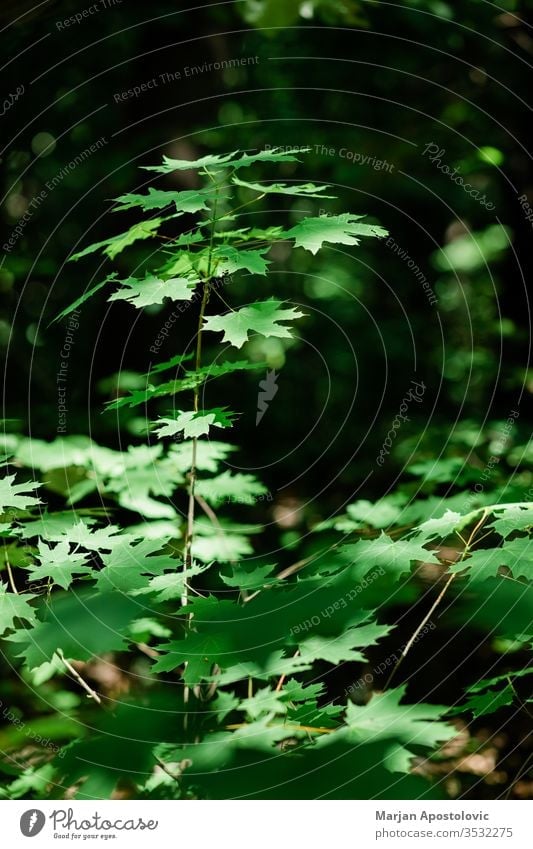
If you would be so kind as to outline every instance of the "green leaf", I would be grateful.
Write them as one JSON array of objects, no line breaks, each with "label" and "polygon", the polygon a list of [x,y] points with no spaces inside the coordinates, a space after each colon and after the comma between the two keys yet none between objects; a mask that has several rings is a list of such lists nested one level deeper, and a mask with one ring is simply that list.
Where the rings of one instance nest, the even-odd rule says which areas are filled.
[{"label": "green leaf", "polygon": [[[209,241],[198,229],[191,232],[182,233],[181,235],[171,242],[167,243],[167,247],[189,247],[192,245]],[[181,261],[183,255],[180,258]]]},{"label": "green leaf", "polygon": [[[116,496],[119,504],[126,509],[138,512],[145,518],[158,519],[171,519],[177,516],[176,510],[168,500],[178,485],[184,481],[177,474],[171,463],[164,460],[144,467],[126,469],[122,472],[109,478],[102,490],[106,494],[112,494]],[[158,496],[165,496],[165,502],[152,498],[151,494]]]},{"label": "green leaf", "polygon": [[467,465],[463,457],[449,457],[447,458],[433,458],[419,461],[407,466],[407,471],[411,474],[417,477],[422,478],[424,482],[443,483],[453,482],[457,484],[465,484],[471,481],[476,481],[479,475],[478,471]]},{"label": "green leaf", "polygon": [[40,484],[36,482],[32,481],[16,484],[13,483],[16,477],[14,474],[0,478],[0,514],[4,512],[7,507],[24,510],[42,503],[40,499],[27,493],[36,489]]},{"label": "green leaf", "polygon": [[177,411],[176,419],[166,418],[157,419],[155,430],[159,438],[175,435],[182,432],[185,437],[198,437],[209,433],[210,427],[214,426],[222,428],[231,427],[236,414],[223,408],[212,408],[214,409],[196,412],[188,411]]},{"label": "green leaf", "polygon": [[358,223],[363,216],[359,216],[348,213],[332,216],[322,215],[316,218],[310,217],[305,218],[289,230],[286,235],[294,239],[295,247],[302,247],[314,254],[318,252],[324,243],[350,245],[359,245],[361,237],[384,237],[389,233],[381,226]]},{"label": "green leaf", "polygon": [[49,604],[45,604],[40,612],[40,620],[31,631],[14,633],[8,640],[23,646],[19,656],[24,658],[30,669],[40,666],[44,661],[51,661],[57,650],[61,649],[67,659],[87,660],[107,652],[124,650],[127,646],[124,635],[132,621],[139,618],[140,608],[133,600],[119,593],[76,593],[77,594],[53,595]]},{"label": "green leaf", "polygon": [[120,205],[113,207],[113,212],[127,210],[133,207],[139,207],[144,211],[163,208],[174,203],[177,212],[190,213],[207,210],[207,200],[213,197],[213,191],[205,190],[200,191],[196,190],[172,191],[158,190],[150,187],[147,194],[134,194],[128,193],[117,198],[116,203]]},{"label": "green leaf", "polygon": [[17,535],[25,539],[29,539],[40,536],[50,541],[60,541],[69,535],[72,530],[79,522],[83,523],[88,532],[90,532],[89,526],[96,524],[96,518],[88,517],[84,520],[75,511],[66,511],[50,513],[45,512],[37,519],[24,520],[16,530]]},{"label": "green leaf", "polygon": [[479,693],[475,695],[471,695],[464,704],[456,707],[449,711],[450,715],[471,711],[475,719],[495,712],[501,708],[512,704],[515,696],[513,689],[509,683],[508,685],[498,690],[489,690],[484,693]]},{"label": "green leaf", "polygon": [[497,575],[500,567],[505,566],[509,568],[515,578],[523,577],[529,580],[533,580],[533,540],[527,537],[520,537],[510,541],[506,541],[502,548],[480,549],[473,551],[468,558],[453,565],[449,571],[456,571],[467,570],[469,579],[477,581],[482,581]]},{"label": "green leaf", "polygon": [[263,150],[251,155],[246,153],[239,156],[239,150],[227,154],[219,155],[208,154],[196,160],[176,160],[163,155],[163,164],[159,166],[144,166],[143,169],[163,174],[168,174],[177,170],[181,171],[190,169],[208,171],[230,168],[234,170],[250,166],[258,162],[295,162],[300,160],[294,154],[308,151],[311,148],[296,148],[283,151],[277,147],[269,150]]},{"label": "green leaf", "polygon": [[109,297],[109,301],[125,300],[137,308],[140,308],[154,304],[162,304],[165,298],[188,301],[192,300],[196,283],[184,278],[173,278],[165,281],[148,273],[144,279],[128,278],[121,282],[123,287]]},{"label": "green leaf", "polygon": [[[231,453],[236,451],[236,447],[227,443],[219,442],[210,439],[209,441],[201,441],[197,443],[196,450],[196,468],[201,471],[216,473],[221,465],[225,462]],[[178,471],[185,474],[189,471],[190,465],[192,446],[192,441],[184,441],[183,443],[172,445],[169,450],[171,461]]]},{"label": "green leaf", "polygon": [[[223,519],[219,519],[219,527],[214,527],[210,521],[203,522],[201,518],[195,524],[196,535],[194,540],[193,549],[195,558],[206,563],[210,563],[214,560],[223,563],[237,561],[253,553],[249,540],[244,534],[242,526],[236,525]],[[198,447],[203,444],[199,442]]]},{"label": "green leaf", "polygon": [[112,272],[102,281],[87,291],[59,314],[56,318],[53,319],[52,323],[56,322],[64,318],[72,312],[76,310],[98,291],[111,282],[115,281],[117,277],[117,272]]},{"label": "green leaf", "polygon": [[232,567],[232,575],[230,576],[220,573],[221,580],[228,586],[242,590],[255,590],[274,582],[275,578],[272,573],[276,567],[275,564],[267,565],[263,566],[249,567],[245,564],[234,564]]},{"label": "green leaf", "polygon": [[262,150],[255,154],[244,154],[237,160],[231,163],[232,168],[239,169],[243,167],[247,167],[258,162],[295,162],[300,161],[295,154],[309,152],[310,148],[300,148],[296,147],[291,149],[283,150],[279,148],[273,148],[269,150]]},{"label": "green leaf", "polygon": [[75,575],[91,574],[93,570],[87,565],[87,554],[71,552],[68,541],[62,541],[53,546],[49,546],[43,541],[38,542],[38,565],[32,565],[29,569],[32,581],[49,578],[53,583],[67,590],[71,584]]},{"label": "green leaf", "polygon": [[533,667],[528,667],[528,668],[516,670],[512,670],[488,679],[483,679],[470,686],[466,691],[467,694],[478,693],[503,682],[505,683],[509,683],[510,679],[521,678],[533,674]]},{"label": "green leaf", "polygon": [[149,577],[162,575],[166,570],[176,570],[180,568],[180,563],[167,552],[163,552],[169,541],[169,537],[161,539],[146,539],[135,544],[129,539],[124,539],[116,544],[110,554],[101,554],[104,567],[98,574],[96,586],[101,592],[108,593],[116,592],[129,593],[147,588],[149,584]]},{"label": "green leaf", "polygon": [[423,538],[428,539],[436,537],[445,538],[451,535],[459,525],[462,517],[460,513],[447,509],[442,517],[438,518],[432,518],[422,523],[416,530]]},{"label": "green leaf", "polygon": [[286,697],[284,693],[274,691],[269,687],[258,690],[252,697],[242,700],[239,706],[239,710],[247,714],[253,722],[263,716],[267,715],[271,718],[277,715],[287,715],[287,710]]},{"label": "green leaf", "polygon": [[154,237],[158,228],[164,220],[163,218],[155,218],[147,221],[141,221],[130,228],[125,232],[113,237],[91,245],[79,252],[69,257],[69,261],[75,261],[101,249],[103,253],[111,259],[113,259],[127,247],[140,240],[144,240]]},{"label": "green leaf", "polygon": [[457,599],[456,605],[451,613],[453,623],[456,627],[464,628],[464,621],[468,622],[470,627],[478,629],[495,637],[502,637],[522,642],[530,642],[533,638],[533,587],[530,583],[498,577],[487,577],[484,581],[470,581],[469,593],[462,593]]},{"label": "green leaf", "polygon": [[266,301],[255,303],[224,315],[213,315],[205,319],[204,330],[224,333],[222,342],[228,342],[239,349],[248,340],[250,332],[255,332],[267,337],[291,338],[292,333],[289,328],[279,323],[301,317],[305,314],[294,308],[282,308],[282,301],[272,298]]},{"label": "green leaf", "polygon": [[346,510],[349,518],[356,521],[351,524],[356,527],[368,525],[380,529],[384,529],[398,522],[401,518],[405,502],[405,498],[393,498],[389,496],[384,498],[377,502],[373,503],[367,500],[360,500],[347,506]]},{"label": "green leaf", "polygon": [[329,199],[334,199],[336,196],[326,195],[323,192],[330,187],[327,185],[322,185],[318,186],[312,183],[290,185],[279,183],[271,183],[267,184],[251,183],[240,180],[238,177],[233,177],[232,182],[236,185],[264,194],[271,194],[271,193],[295,196]]},{"label": "green leaf", "polygon": [[33,625],[36,621],[36,611],[28,602],[37,596],[30,594],[17,594],[12,592],[8,592],[6,586],[0,582],[0,638],[4,635],[7,630],[13,628],[16,619],[24,620]]},{"label": "green leaf", "polygon": [[194,357],[193,352],[188,354],[179,354],[174,356],[168,360],[154,365],[151,367],[149,372],[144,375],[144,377],[148,378],[154,374],[158,374],[164,371],[177,368],[185,362],[191,361]]},{"label": "green leaf", "polygon": [[64,468],[71,466],[85,466],[92,452],[93,442],[87,437],[80,436],[78,437],[61,437],[49,442],[36,439],[22,439],[17,448],[15,455],[17,461],[25,466],[47,472],[53,469]]},{"label": "green leaf", "polygon": [[195,564],[185,570],[176,563],[176,571],[151,578],[147,586],[138,590],[133,594],[138,595],[153,594],[157,603],[162,603],[170,600],[179,599],[184,593],[188,581],[192,578],[201,574],[207,570],[210,566],[202,566]]},{"label": "green leaf", "polygon": [[303,661],[310,664],[320,659],[335,665],[347,662],[365,662],[365,656],[359,649],[376,644],[378,640],[390,633],[391,627],[384,625],[380,625],[376,622],[370,622],[354,628],[350,628],[336,637],[327,637],[315,636],[302,640],[299,644],[300,656]]},{"label": "green leaf", "polygon": [[215,506],[226,501],[233,503],[252,504],[261,496],[268,492],[267,488],[252,475],[240,473],[232,473],[228,470],[213,478],[199,480],[196,485],[196,493]]},{"label": "green leaf", "polygon": [[528,502],[499,505],[492,510],[495,518],[488,523],[492,526],[497,533],[504,537],[517,530],[523,530],[533,526],[533,503]]},{"label": "green leaf", "polygon": [[[414,775],[394,775],[394,781],[384,765],[390,748],[390,741],[353,746],[338,737],[338,732],[318,737],[319,746],[310,742],[308,746],[280,746],[280,740],[287,739],[305,741],[309,734],[296,725],[281,719],[269,724],[267,716],[229,735],[217,736],[212,747],[203,744],[175,749],[173,760],[189,759],[193,765],[184,771],[182,785],[187,792],[200,794],[202,798],[217,799],[277,800],[316,799],[362,800],[375,799],[405,800],[439,798],[434,789],[426,780]],[[235,741],[227,738],[239,735]]]},{"label": "green leaf", "polygon": [[518,537],[506,543],[500,553],[502,565],[509,567],[515,578],[526,578],[530,581],[533,581],[533,541],[528,537]]},{"label": "green leaf", "polygon": [[220,155],[207,155],[195,160],[176,160],[164,155],[163,158],[163,164],[159,166],[142,166],[144,171],[145,170],[163,174],[168,174],[178,170],[194,170],[210,168],[218,168],[223,167],[235,156],[237,152]]},{"label": "green leaf", "polygon": [[353,561],[352,572],[353,576],[356,580],[363,577],[372,569],[380,567],[397,579],[410,570],[412,562],[418,561],[435,563],[439,563],[434,554],[423,547],[418,539],[410,540],[401,539],[394,541],[388,536],[382,532],[376,540],[362,540],[355,544],[342,546],[339,552],[344,558],[348,555]]},{"label": "green leaf", "polygon": [[211,251],[212,263],[211,272],[217,276],[221,276],[225,274],[231,275],[240,270],[247,270],[250,274],[266,275],[269,263],[264,257],[265,252],[270,248],[255,250],[244,250],[228,245],[223,245],[215,248]]},{"label": "green leaf", "polygon": [[106,404],[106,410],[113,410],[127,406],[131,408],[145,404],[149,401],[162,397],[166,397],[190,390],[203,384],[209,380],[224,376],[238,371],[264,369],[266,363],[250,363],[246,361],[228,362],[230,361],[203,367],[193,372],[185,372],[186,376],[182,378],[164,383],[157,386],[149,384],[145,390],[135,390],[128,394]]},{"label": "green leaf", "polygon": [[[128,539],[127,535],[121,533],[121,529],[117,526],[109,525],[106,527],[94,529],[88,526],[85,520],[81,519],[60,536],[59,540],[66,536],[67,540],[73,544],[81,546],[91,551],[99,552],[112,550],[116,545],[120,545],[124,539]],[[50,540],[50,534],[46,534]]]},{"label": "green leaf", "polygon": [[484,549],[471,552],[467,558],[459,560],[451,565],[449,570],[451,573],[466,572],[469,579],[478,582],[484,581],[488,578],[494,578],[498,573],[499,567],[503,565],[504,559],[503,551],[500,549]]},{"label": "green leaf", "polygon": [[375,742],[392,738],[400,742],[410,750],[415,746],[432,747],[448,740],[457,733],[453,726],[437,721],[447,713],[446,706],[424,704],[404,705],[400,703],[405,694],[406,684],[382,693],[375,693],[370,701],[363,706],[347,703],[346,722],[348,728],[338,733],[354,741]]}]

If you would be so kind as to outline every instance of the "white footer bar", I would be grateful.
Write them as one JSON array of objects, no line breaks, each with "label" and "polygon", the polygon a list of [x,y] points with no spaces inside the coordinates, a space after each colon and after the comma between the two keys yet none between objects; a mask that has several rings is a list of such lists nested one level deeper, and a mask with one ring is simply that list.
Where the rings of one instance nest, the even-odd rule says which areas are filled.
[{"label": "white footer bar", "polygon": [[219,849],[265,849],[292,847],[310,849],[363,849],[370,847],[405,847],[427,849],[453,845],[454,849],[485,847],[514,847],[521,849],[533,847],[532,825],[533,803],[520,801],[460,802],[289,801],[111,801],[29,802],[19,801],[3,801],[1,845],[7,847],[30,846],[39,849],[75,844],[117,847],[121,849],[132,847],[215,847]]}]

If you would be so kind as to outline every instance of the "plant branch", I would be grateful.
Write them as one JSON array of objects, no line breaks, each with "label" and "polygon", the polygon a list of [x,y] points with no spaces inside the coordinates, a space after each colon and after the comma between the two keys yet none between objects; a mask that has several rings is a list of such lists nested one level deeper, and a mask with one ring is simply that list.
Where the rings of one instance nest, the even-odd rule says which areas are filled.
[{"label": "plant branch", "polygon": [[[283,673],[280,677],[276,685],[274,692],[279,692],[281,691],[286,678],[286,673]],[[300,649],[297,649],[293,656],[294,658],[298,657],[300,653]]]},{"label": "plant branch", "polygon": [[[211,230],[206,278],[203,283],[202,299],[199,313],[197,331],[195,361],[195,373],[201,369],[203,321],[206,307],[209,299],[213,249],[219,194],[219,188],[217,184],[216,188],[211,221]],[[192,449],[191,464],[189,474],[189,494],[187,518],[187,527],[184,562],[184,572],[192,566],[192,547],[194,531],[196,467],[197,457],[197,440],[195,436],[192,441]],[[199,409],[200,386],[195,386],[193,392],[193,409],[196,414]],[[184,582],[184,591],[182,595],[182,603],[184,607],[187,603],[188,597],[186,584]]]},{"label": "plant branch", "polygon": [[11,564],[6,560],[5,562],[9,580],[12,590],[15,594],[19,594],[19,592],[17,588],[14,580],[14,576],[12,571]]},{"label": "plant branch", "polygon": [[[417,627],[406,644],[397,662],[393,668],[384,686],[383,690],[387,689],[403,661],[422,630],[436,609],[440,604],[457,573],[452,573],[448,578],[442,590],[426,615]],[[459,562],[463,561],[470,550],[478,530],[481,528],[487,517],[489,510],[488,508],[483,508],[482,516],[473,529],[466,543]]]},{"label": "plant branch", "polygon": [[87,692],[88,696],[99,704],[103,704],[100,697],[81,676],[78,672],[64,656],[63,652],[60,648],[55,651],[66,668],[85,691]]},{"label": "plant branch", "polygon": [[[298,571],[310,562],[315,559],[316,555],[313,555],[306,558],[304,558],[287,567],[275,576],[278,581],[286,578]],[[255,591],[255,592],[243,599],[246,603],[250,601],[262,592],[262,588]]]}]

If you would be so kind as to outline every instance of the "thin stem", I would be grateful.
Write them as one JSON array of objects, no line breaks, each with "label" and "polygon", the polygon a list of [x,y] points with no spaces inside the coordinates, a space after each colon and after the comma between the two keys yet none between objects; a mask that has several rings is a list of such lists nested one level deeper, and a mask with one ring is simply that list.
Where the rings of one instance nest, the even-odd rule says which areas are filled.
[{"label": "thin stem", "polygon": [[455,572],[449,577],[434,603],[427,614],[420,623],[405,646],[398,661],[392,670],[383,688],[385,691],[389,686],[392,680],[409,651],[423,628],[429,620],[435,610],[439,605],[447,591],[455,576]]},{"label": "thin stem", "polygon": [[99,704],[103,704],[100,697],[81,676],[77,671],[64,656],[62,649],[57,649],[56,652],[64,665],[84,690],[87,692],[88,696]]},{"label": "thin stem", "polygon": [[[191,464],[189,472],[189,494],[187,518],[187,528],[184,563],[184,571],[188,570],[192,564],[192,547],[194,528],[196,467],[197,457],[197,439],[195,436],[192,441],[192,449]],[[203,287],[203,293],[199,316],[195,361],[195,371],[198,372],[201,366],[202,344],[202,329],[205,310],[209,296],[209,280],[205,280]],[[199,409],[199,398],[200,386],[195,386],[193,393],[193,409],[196,414]],[[186,605],[188,599],[186,585],[182,597],[182,605]]]},{"label": "thin stem", "polygon": [[173,773],[166,764],[160,757],[156,755],[155,758],[158,764],[163,771],[172,779],[180,785],[180,776]]},{"label": "thin stem", "polygon": [[[305,731],[311,733],[328,734],[333,733],[337,729],[332,728],[308,726],[302,725],[291,725],[293,724],[282,725],[279,723],[275,723],[269,727],[282,727],[287,728],[288,736],[291,730],[300,731]],[[226,730],[238,730],[247,727],[249,723],[235,723],[225,726]]]},{"label": "thin stem", "polygon": [[[415,630],[405,646],[397,662],[393,668],[384,686],[383,690],[387,689],[403,661],[422,630],[436,609],[440,604],[457,573],[452,573],[448,578],[443,588],[429,611]],[[463,561],[470,550],[476,535],[478,531],[486,520],[489,510],[488,508],[483,508],[483,513],[480,519],[472,531],[466,543],[459,562]]]},{"label": "thin stem", "polygon": [[195,494],[195,500],[207,516],[213,525],[215,527],[220,538],[221,545],[227,557],[229,553],[226,544],[226,539],[224,530],[221,525],[215,512],[201,495]]},{"label": "thin stem", "polygon": [[[183,567],[184,575],[183,591],[181,597],[182,606],[187,607],[189,594],[185,575],[192,565],[193,559],[192,549],[194,532],[195,506],[195,487],[197,471],[197,438],[193,437],[192,446],[191,464],[189,474],[189,492],[187,516],[187,527]],[[195,362],[195,370],[197,374],[201,367],[202,349],[202,335],[205,310],[209,299],[213,248],[216,224],[219,190],[218,183],[215,187],[215,193],[211,223],[211,233],[208,256],[208,265],[206,277],[203,283],[202,299],[199,313],[197,330]],[[187,708],[190,696],[190,686],[185,685],[183,694],[185,711],[184,716],[184,730],[188,729],[188,715]],[[196,414],[199,410],[200,385],[196,385],[193,390],[193,409]],[[188,614],[186,621],[188,626],[192,618]],[[187,667],[185,663],[184,673]],[[207,172],[212,180],[211,175]]]},{"label": "thin stem", "polygon": [[[278,581],[286,578],[298,571],[314,559],[317,555],[313,555],[300,560],[286,568],[275,576]],[[243,601],[248,602],[250,601],[262,592],[262,588],[255,591],[255,592],[243,599]]]},{"label": "thin stem", "polygon": [[6,560],[5,562],[9,580],[9,582],[13,592],[16,594],[19,594],[18,590],[15,583],[13,574],[12,569],[10,563]]},{"label": "thin stem", "polygon": [[136,645],[137,649],[143,653],[151,659],[156,659],[160,656],[159,652],[145,643],[137,643]]},{"label": "thin stem", "polygon": [[[286,673],[283,673],[280,677],[275,688],[275,692],[279,692],[281,691],[286,678]],[[293,656],[294,658],[298,657],[300,653],[300,649],[297,649]]]},{"label": "thin stem", "polygon": [[[201,367],[203,322],[206,308],[209,299],[213,249],[218,203],[219,187],[217,184],[215,194],[211,224],[211,233],[209,246],[207,274],[203,286],[202,300],[198,320],[195,361],[195,372],[199,371]],[[194,531],[196,467],[197,459],[197,438],[193,437],[191,463],[189,474],[189,494],[187,518],[187,528],[184,563],[184,572],[192,566],[192,547]],[[196,414],[199,409],[200,386],[195,386],[193,392],[193,409]],[[186,606],[188,599],[187,585],[184,581],[184,590],[182,596],[182,605]]]}]

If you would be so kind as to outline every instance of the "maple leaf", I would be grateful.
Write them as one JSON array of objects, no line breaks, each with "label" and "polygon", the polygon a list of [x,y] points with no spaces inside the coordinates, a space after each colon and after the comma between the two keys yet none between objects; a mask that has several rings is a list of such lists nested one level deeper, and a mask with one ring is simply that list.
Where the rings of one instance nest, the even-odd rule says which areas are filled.
[{"label": "maple leaf", "polygon": [[118,205],[113,208],[113,212],[127,210],[133,207],[139,207],[145,211],[162,208],[174,203],[177,212],[190,213],[207,210],[207,201],[214,192],[193,190],[177,191],[158,190],[150,187],[147,194],[140,194],[128,193],[115,199]]},{"label": "maple leaf", "polygon": [[113,259],[127,247],[139,240],[145,240],[149,238],[153,238],[164,219],[162,218],[155,218],[147,221],[142,221],[133,226],[123,233],[105,240],[93,244],[69,257],[69,261],[75,261],[90,254],[102,249],[103,253],[111,259]]},{"label": "maple leaf", "polygon": [[214,273],[218,276],[226,274],[230,275],[240,270],[247,270],[250,274],[266,275],[268,268],[268,261],[264,258],[264,254],[269,249],[251,250],[242,250],[229,245],[224,245],[215,248],[211,253]]},{"label": "maple leaf", "polygon": [[216,505],[227,500],[237,503],[250,504],[254,503],[257,497],[267,493],[268,489],[252,475],[227,471],[215,477],[198,481],[196,487],[197,494],[201,495],[210,503]]},{"label": "maple leaf", "polygon": [[46,661],[51,661],[58,649],[62,650],[67,659],[88,660],[93,657],[114,650],[120,651],[127,647],[125,635],[132,621],[139,618],[139,605],[134,600],[120,593],[92,593],[84,593],[52,595],[50,602],[45,604],[39,612],[40,620],[30,632],[19,631],[9,637],[9,641],[23,645],[19,656],[23,657],[31,670]]},{"label": "maple leaf", "polygon": [[165,174],[171,173],[177,170],[204,169],[212,167],[219,167],[223,166],[236,155],[237,151],[226,154],[216,155],[209,154],[196,160],[179,160],[173,159],[165,155],[163,157],[163,164],[159,166],[142,166],[144,170]]},{"label": "maple leaf", "polygon": [[214,408],[214,409],[196,412],[190,411],[177,411],[176,419],[166,418],[157,419],[155,430],[159,438],[174,436],[181,431],[185,437],[196,437],[208,434],[211,426],[216,426],[222,428],[231,427],[236,414],[223,408]]},{"label": "maple leaf", "polygon": [[13,483],[16,477],[14,474],[0,478],[0,513],[4,512],[6,508],[10,507],[22,510],[32,507],[41,503],[40,499],[32,495],[27,495],[28,491],[34,491],[40,484],[36,482],[32,481],[16,484]]},{"label": "maple leaf", "polygon": [[296,247],[302,247],[314,254],[318,252],[324,243],[350,245],[358,245],[361,237],[383,237],[389,234],[384,228],[377,225],[358,223],[362,216],[346,213],[332,216],[322,215],[318,217],[309,217],[305,218],[285,233],[289,238],[293,238]]},{"label": "maple leaf", "polygon": [[36,622],[36,611],[28,602],[37,596],[26,593],[22,595],[7,591],[6,586],[0,582],[0,638],[8,629],[13,628],[16,619],[21,619],[33,624]]},{"label": "maple leaf", "polygon": [[[362,706],[349,703],[346,714],[347,729],[343,729],[340,733],[354,741],[375,742],[381,739],[391,738],[400,742],[407,747],[418,746],[432,747],[449,739],[456,734],[456,730],[450,725],[437,721],[447,713],[447,707],[421,703],[410,705],[399,704],[405,695],[406,685],[401,686],[381,693],[375,693],[368,703]],[[408,768],[408,763],[404,766]]]},{"label": "maple leaf", "polygon": [[282,308],[282,301],[272,298],[263,302],[258,302],[223,315],[216,315],[205,318],[204,329],[215,332],[224,332],[223,340],[240,349],[248,339],[250,332],[255,332],[267,337],[289,338],[293,335],[289,328],[279,323],[301,317],[305,314],[292,307]]},{"label": "maple leaf", "polygon": [[188,301],[192,300],[194,289],[196,284],[185,278],[172,278],[165,281],[148,273],[144,279],[129,278],[121,282],[122,288],[115,292],[109,297],[109,301],[125,300],[137,308],[140,308],[154,304],[161,304],[165,298]]},{"label": "maple leaf", "polygon": [[55,584],[67,590],[71,584],[75,574],[80,575],[93,573],[91,567],[86,565],[87,561],[87,554],[71,552],[69,542],[65,540],[49,547],[44,541],[39,541],[38,546],[37,565],[32,565],[29,569],[32,580],[38,580],[48,578]]},{"label": "maple leaf", "polygon": [[125,538],[116,544],[110,553],[101,555],[104,567],[98,574],[97,585],[98,589],[103,592],[109,592],[118,591],[124,593],[133,592],[147,588],[149,581],[149,576],[157,576],[162,574],[167,570],[178,568],[178,562],[167,553],[162,551],[169,542],[169,538],[155,539],[145,539],[137,543]]},{"label": "maple leaf", "polygon": [[328,199],[332,199],[336,196],[326,195],[323,192],[330,187],[326,185],[322,185],[318,186],[312,183],[298,183],[291,185],[276,183],[261,184],[257,183],[251,183],[241,180],[237,177],[233,177],[232,182],[236,185],[264,194],[283,194],[293,196],[298,196]]}]

